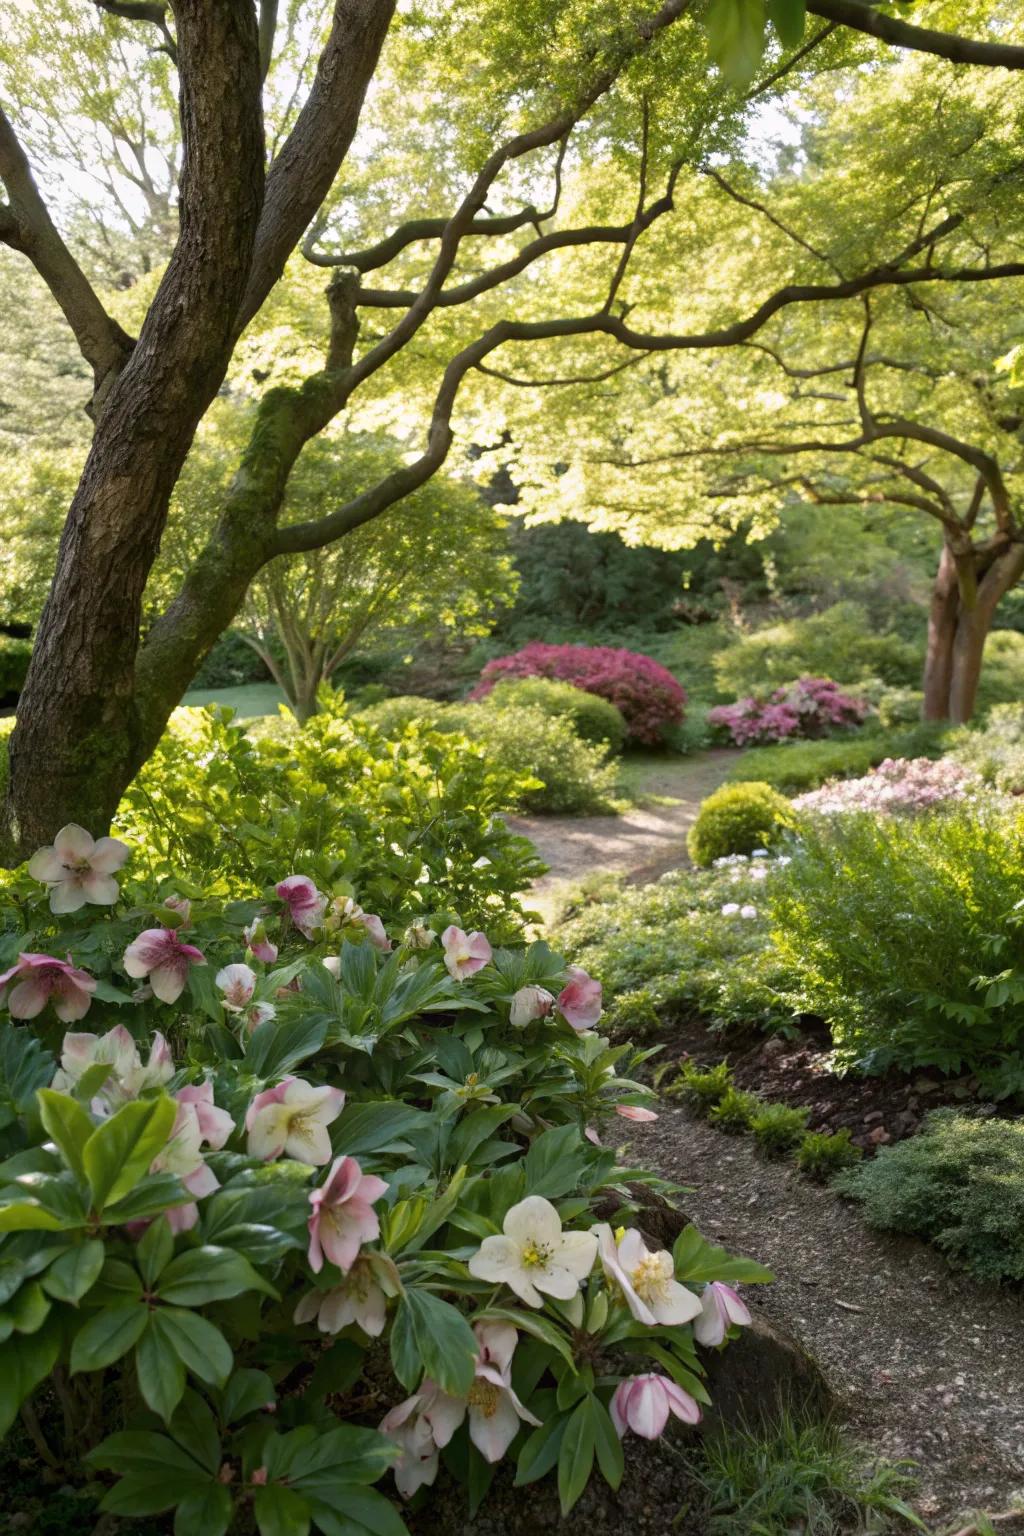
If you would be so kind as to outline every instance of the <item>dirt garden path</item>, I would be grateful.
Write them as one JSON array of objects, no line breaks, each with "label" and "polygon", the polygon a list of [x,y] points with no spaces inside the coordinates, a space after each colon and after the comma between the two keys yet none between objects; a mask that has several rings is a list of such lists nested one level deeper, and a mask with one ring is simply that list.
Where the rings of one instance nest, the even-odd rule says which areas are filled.
[{"label": "dirt garden path", "polygon": [[640,777],[636,792],[641,802],[622,816],[558,817],[554,816],[508,817],[509,827],[531,839],[550,871],[530,889],[531,903],[547,918],[555,910],[561,889],[589,874],[606,871],[624,871],[637,880],[650,880],[686,861],[686,838],[702,800],[725,780],[738,755],[733,749],[720,749],[651,765]]},{"label": "dirt garden path", "polygon": [[923,1517],[940,1529],[967,1510],[1003,1511],[1024,1500],[1024,1306],[1018,1296],[980,1285],[949,1270],[938,1253],[923,1243],[869,1232],[854,1207],[808,1182],[785,1164],[760,1160],[748,1140],[728,1137],[674,1105],[662,1104],[659,1121],[634,1138],[629,1155],[694,1190],[683,1205],[707,1237],[768,1264],[777,1277],[773,1285],[749,1289],[767,1316],[785,1326],[820,1364],[854,1433],[882,1457],[916,1461],[921,1485],[914,1503]]}]

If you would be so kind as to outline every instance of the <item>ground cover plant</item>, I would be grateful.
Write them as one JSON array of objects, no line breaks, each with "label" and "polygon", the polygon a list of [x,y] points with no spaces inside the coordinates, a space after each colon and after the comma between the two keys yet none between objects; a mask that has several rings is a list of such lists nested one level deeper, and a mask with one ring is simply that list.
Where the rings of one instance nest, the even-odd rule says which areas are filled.
[{"label": "ground cover plant", "polygon": [[884,815],[899,812],[917,812],[971,798],[979,789],[979,778],[968,767],[952,758],[934,759],[887,758],[863,777],[835,781],[795,798],[792,803],[796,812],[830,816],[850,812],[871,812]]},{"label": "ground cover plant", "polygon": [[617,1487],[631,1435],[657,1438],[671,1417],[695,1424],[707,1399],[698,1347],[719,1347],[749,1319],[731,1285],[769,1278],[759,1264],[731,1258],[685,1226],[671,1253],[649,1251],[639,1231],[638,1191],[662,1182],[617,1162],[613,1128],[649,1120],[651,1091],[634,1078],[645,1054],[601,1036],[602,985],[540,943],[500,949],[453,910],[410,913],[400,883],[382,914],[295,866],[261,888],[239,849],[237,878],[222,864],[206,890],[147,874],[126,843],[70,825],[3,884],[0,916],[0,1434],[19,1421],[39,1457],[66,1478],[105,1486],[101,1509],[124,1518],[175,1510],[175,1529],[217,1536],[229,1528],[394,1535],[405,1529],[394,1504],[436,1481],[442,1461],[478,1505],[501,1458],[514,1454],[521,1484],[555,1470],[563,1509],[570,1510],[593,1474]]}]

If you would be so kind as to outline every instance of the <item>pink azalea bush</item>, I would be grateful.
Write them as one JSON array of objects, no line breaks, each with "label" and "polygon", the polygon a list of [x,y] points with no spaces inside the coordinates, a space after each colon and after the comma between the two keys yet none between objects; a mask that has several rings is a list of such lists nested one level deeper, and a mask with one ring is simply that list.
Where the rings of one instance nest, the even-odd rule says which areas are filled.
[{"label": "pink azalea bush", "polygon": [[735,746],[742,746],[779,742],[791,739],[821,737],[833,730],[853,728],[862,723],[871,707],[866,700],[847,693],[829,678],[805,676],[792,683],[777,688],[765,697],[753,695],[740,699],[733,704],[716,706],[708,714],[708,724],[727,734]]},{"label": "pink azalea bush", "polygon": [[[7,969],[0,974],[0,1056],[9,1093],[0,1122],[0,1274],[6,1291],[0,1307],[0,1437],[29,1399],[73,1479],[85,1453],[90,1492],[117,1475],[106,1506],[127,1514],[170,1515],[183,1530],[213,1509],[220,1530],[251,1523],[269,1531],[283,1507],[297,1530],[356,1517],[368,1531],[401,1528],[392,1503],[434,1483],[442,1462],[533,1460],[536,1435],[570,1445],[584,1421],[614,1447],[616,1434],[657,1438],[673,1419],[692,1426],[701,1413],[693,1396],[644,1363],[680,1371],[697,1391],[701,1329],[715,1348],[744,1324],[744,1305],[731,1289],[708,1284],[721,1254],[688,1226],[672,1250],[650,1250],[638,1227],[612,1229],[597,1216],[625,1149],[601,1145],[597,1125],[631,1136],[657,1117],[635,1071],[644,1054],[601,1037],[602,984],[540,943],[503,948],[455,912],[366,913],[326,856],[316,870],[267,881],[258,896],[236,901],[181,880],[156,892],[92,884],[94,900],[52,902],[55,865],[46,859],[0,883],[0,927]],[[57,1368],[77,1385],[54,1416],[48,1374]],[[760,1266],[732,1258],[726,1274],[765,1280]],[[566,1514],[584,1489],[558,1470]],[[583,1391],[559,1407],[570,1360]],[[519,1348],[529,1345],[529,1370],[512,1380]],[[96,1031],[60,1030],[87,1014]],[[286,1410],[275,1420],[278,1381]]]},{"label": "pink azalea bush", "polygon": [[533,642],[514,654],[492,660],[482,670],[480,681],[469,697],[475,700],[486,698],[499,681],[509,678],[543,677],[563,681],[608,700],[622,712],[631,739],[653,746],[663,741],[669,729],[682,723],[687,695],[670,671],[651,657],[621,648]]},{"label": "pink azalea bush", "polygon": [[965,801],[980,789],[980,780],[970,768],[950,757],[939,759],[886,759],[863,777],[830,782],[816,790],[797,797],[792,803],[797,810],[826,815],[854,812],[884,813],[921,811],[945,804]]}]

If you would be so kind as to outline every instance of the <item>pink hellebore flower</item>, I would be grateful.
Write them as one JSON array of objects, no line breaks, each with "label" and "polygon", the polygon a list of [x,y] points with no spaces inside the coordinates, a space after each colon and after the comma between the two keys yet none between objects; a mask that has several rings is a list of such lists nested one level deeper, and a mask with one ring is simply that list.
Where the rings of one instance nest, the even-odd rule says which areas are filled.
[{"label": "pink hellebore flower", "polygon": [[46,955],[26,952],[19,954],[17,964],[0,975],[0,988],[6,989],[8,983],[15,982],[9,993],[4,992],[3,997],[12,1018],[28,1019],[36,1017],[51,999],[57,1016],[63,1023],[80,1019],[88,1012],[97,983],[89,974],[73,965],[69,954],[67,963]]},{"label": "pink hellebore flower", "polygon": [[190,924],[191,910],[191,901],[187,898],[172,894],[164,899],[161,904],[164,909],[176,914],[180,918],[178,927],[186,927]]},{"label": "pink hellebore flower", "polygon": [[341,927],[362,927],[367,934],[372,945],[383,952],[390,952],[392,946],[379,915],[367,913],[351,898],[336,898],[332,903],[332,914],[328,921],[328,927],[333,931]]},{"label": "pink hellebore flower", "polygon": [[600,1224],[593,1229],[598,1241],[598,1253],[606,1278],[619,1288],[633,1317],[646,1326],[685,1324],[701,1314],[701,1301],[676,1280],[672,1255],[666,1251],[650,1253],[637,1229],[625,1230],[618,1242],[609,1224]]},{"label": "pink hellebore flower", "polygon": [[302,875],[291,875],[275,886],[277,896],[286,904],[292,923],[307,938],[312,939],[316,931],[322,926],[326,909],[326,899],[317,889],[313,881]]},{"label": "pink hellebore flower", "polygon": [[148,978],[153,994],[162,1001],[169,1004],[174,1003],[183,992],[190,965],[203,965],[207,963],[201,951],[194,946],[181,941],[176,930],[161,927],[143,931],[125,950],[122,963],[127,974],[134,979]]},{"label": "pink hellebore flower", "polygon": [[570,966],[567,973],[571,979],[557,998],[557,1007],[571,1027],[580,1033],[595,1028],[602,1013],[602,989],[600,984],[579,967]]},{"label": "pink hellebore flower", "polygon": [[339,1284],[326,1291],[311,1291],[299,1301],[293,1320],[298,1324],[309,1322],[315,1317],[321,1332],[335,1334],[355,1322],[369,1337],[379,1337],[385,1328],[387,1300],[401,1293],[401,1284],[395,1264],[386,1254],[366,1253],[360,1255]]},{"label": "pink hellebore flower", "polygon": [[245,963],[232,963],[220,970],[216,975],[215,984],[224,994],[223,1005],[226,1010],[232,1012],[243,1012],[254,995],[257,979],[255,972]]},{"label": "pink hellebore flower", "polygon": [[374,947],[383,952],[390,952],[392,948],[391,942],[385,930],[381,919],[378,915],[364,913],[359,920],[362,926],[366,929],[370,942]]},{"label": "pink hellebore flower", "polygon": [[243,934],[247,947],[255,958],[266,964],[273,964],[278,956],[278,947],[268,940],[264,923],[260,920],[256,920],[243,929]]},{"label": "pink hellebore flower", "polygon": [[327,1128],[341,1112],[345,1096],[341,1090],[325,1086],[317,1087],[290,1075],[274,1087],[256,1095],[249,1106],[246,1116],[247,1144],[249,1155],[270,1161],[284,1153],[297,1160],[320,1166],[331,1160],[331,1146]]},{"label": "pink hellebore flower", "polygon": [[555,1000],[553,994],[539,985],[528,985],[519,989],[512,998],[510,1008],[510,1023],[513,1027],[522,1028],[531,1022],[548,1016],[553,1009]]},{"label": "pink hellebore flower", "polygon": [[73,823],[65,826],[56,834],[53,844],[40,849],[29,859],[28,870],[31,877],[48,885],[51,911],[58,914],[75,912],[85,904],[112,905],[118,899],[119,887],[112,875],[123,865],[129,854],[128,846],[116,839],[107,836],[96,840],[84,829]]},{"label": "pink hellebore flower", "polygon": [[214,1103],[212,1082],[207,1080],[199,1084],[183,1086],[174,1096],[179,1104],[191,1107],[195,1114],[201,1136],[214,1151],[222,1149],[234,1130],[234,1120],[228,1112],[217,1107]]},{"label": "pink hellebore flower", "polygon": [[[234,1129],[233,1117],[213,1104],[212,1084],[206,1082],[199,1085],[189,1085],[177,1092],[178,1110],[169,1141],[150,1165],[150,1173],[168,1172],[177,1176],[189,1192],[200,1200],[220,1187],[219,1180],[206,1163],[201,1149],[204,1142],[215,1150],[222,1148]],[[195,1200],[165,1212],[171,1229],[175,1233],[190,1230],[199,1220],[199,1211]]]},{"label": "pink hellebore flower", "polygon": [[648,1123],[656,1121],[659,1117],[657,1113],[645,1107],[629,1105],[617,1105],[615,1111],[619,1116],[635,1123]]},{"label": "pink hellebore flower", "polygon": [[465,931],[454,925],[449,925],[440,936],[444,952],[444,963],[453,979],[460,981],[476,973],[491,961],[493,952],[490,944],[482,932],[476,931],[467,935]]},{"label": "pink hellebore flower", "polygon": [[174,1074],[174,1064],[167,1041],[159,1031],[153,1035],[147,1062],[143,1065],[136,1043],[128,1030],[120,1024],[100,1037],[90,1033],[67,1032],[62,1043],[61,1065],[54,1077],[52,1086],[59,1091],[74,1091],[85,1071],[98,1064],[109,1065],[110,1071],[91,1103],[94,1114],[105,1115],[148,1089],[162,1087]]},{"label": "pink hellebore flower", "polygon": [[344,1155],[334,1161],[324,1185],[309,1194],[312,1210],[308,1220],[309,1240],[308,1261],[315,1274],[322,1269],[325,1257],[344,1272],[352,1268],[363,1242],[375,1240],[380,1234],[379,1220],[371,1206],[388,1191],[388,1184],[376,1176],[364,1175],[357,1160]]},{"label": "pink hellebore flower", "polygon": [[701,1410],[695,1399],[669,1379],[654,1373],[627,1378],[618,1385],[610,1405],[610,1416],[620,1439],[628,1429],[648,1440],[657,1439],[663,1433],[671,1413],[687,1424],[696,1425],[701,1419]]},{"label": "pink hellebore flower", "polygon": [[701,1344],[714,1347],[723,1343],[730,1326],[749,1326],[752,1320],[750,1312],[735,1290],[723,1282],[716,1281],[707,1285],[703,1293],[701,1313],[694,1323],[694,1336]]},{"label": "pink hellebore flower", "polygon": [[421,1395],[416,1394],[390,1410],[379,1425],[380,1432],[392,1439],[399,1448],[401,1453],[393,1468],[396,1486],[401,1497],[408,1499],[422,1486],[431,1486],[435,1481],[439,1467],[438,1449],[429,1423],[420,1411]]},{"label": "pink hellebore flower", "polygon": [[539,1428],[540,1422],[522,1403],[511,1386],[511,1362],[518,1338],[517,1330],[509,1324],[477,1324],[474,1329],[480,1348],[476,1361],[474,1381],[465,1399],[449,1396],[432,1383],[426,1382],[421,1390],[423,1401],[421,1412],[431,1427],[435,1443],[442,1448],[447,1445],[468,1414],[470,1439],[488,1462],[495,1463],[505,1454],[524,1421]]}]

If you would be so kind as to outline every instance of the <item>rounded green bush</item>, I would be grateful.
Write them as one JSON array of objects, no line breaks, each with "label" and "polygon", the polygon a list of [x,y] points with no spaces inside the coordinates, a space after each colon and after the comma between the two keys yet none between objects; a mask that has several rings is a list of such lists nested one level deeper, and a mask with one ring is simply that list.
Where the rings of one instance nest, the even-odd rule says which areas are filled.
[{"label": "rounded green bush", "polygon": [[567,719],[580,739],[593,744],[604,744],[613,755],[621,752],[627,735],[626,721],[617,706],[604,698],[569,683],[540,677],[505,680],[496,684],[486,699],[488,705],[496,707],[522,706],[538,708],[553,718]]},{"label": "rounded green bush", "polygon": [[687,844],[691,860],[700,867],[710,865],[718,858],[736,854],[748,855],[758,848],[767,848],[778,842],[782,835],[796,824],[796,818],[787,800],[767,783],[752,781],[724,785],[702,802],[696,821],[690,831]]},{"label": "rounded green bush", "polygon": [[399,695],[362,708],[358,712],[358,718],[367,722],[387,737],[400,736],[412,724],[420,725],[427,729],[434,729],[439,716],[445,707],[434,700],[413,695]]}]

